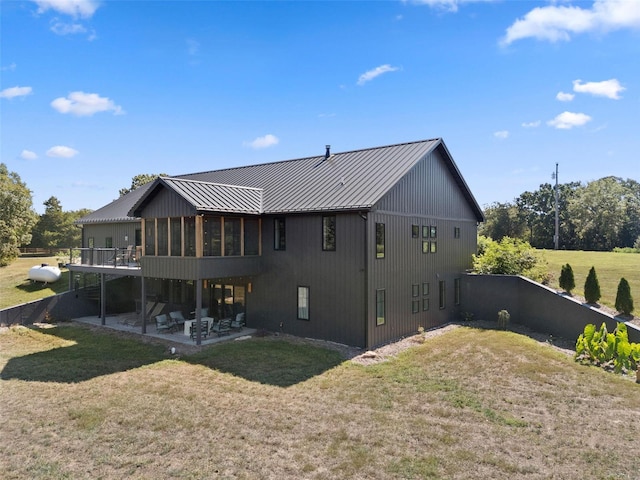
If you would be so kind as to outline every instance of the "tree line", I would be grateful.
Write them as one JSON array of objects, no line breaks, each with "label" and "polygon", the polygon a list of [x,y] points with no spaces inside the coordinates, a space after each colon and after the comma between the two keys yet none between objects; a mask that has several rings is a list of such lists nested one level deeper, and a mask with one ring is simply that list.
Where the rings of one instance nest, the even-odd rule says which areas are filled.
[{"label": "tree line", "polygon": [[[584,250],[610,251],[616,248],[631,248],[640,249],[640,184],[635,180],[609,176],[583,184],[579,182],[558,184],[559,249]],[[507,237],[520,239],[537,248],[554,248],[555,222],[555,187],[546,182],[533,192],[524,192],[512,202],[491,204],[484,209],[485,221],[479,228],[479,234],[498,240]]]}]

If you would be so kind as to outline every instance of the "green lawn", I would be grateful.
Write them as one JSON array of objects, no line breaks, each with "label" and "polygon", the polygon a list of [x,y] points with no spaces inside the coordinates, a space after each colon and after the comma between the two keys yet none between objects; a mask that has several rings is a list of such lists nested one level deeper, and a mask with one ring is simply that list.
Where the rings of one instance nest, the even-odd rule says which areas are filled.
[{"label": "green lawn", "polygon": [[45,285],[41,283],[32,283],[28,278],[28,272],[31,267],[45,263],[52,265],[58,265],[57,257],[21,257],[5,267],[0,267],[0,309],[28,302],[67,291],[69,283],[69,272],[66,268],[61,269],[62,274],[60,279],[54,283]]},{"label": "green lawn", "polygon": [[576,288],[573,293],[583,296],[584,284],[590,268],[595,267],[600,286],[602,298],[598,302],[613,308],[615,304],[615,300],[619,281],[623,277],[629,282],[632,296],[636,299],[636,305],[640,300],[640,254],[634,253],[627,253],[551,250],[542,250],[549,266],[549,271],[553,274],[552,287],[559,288],[558,282],[562,265],[569,263],[574,273]]},{"label": "green lawn", "polygon": [[640,469],[637,441],[640,431],[640,386],[626,378],[576,364],[569,356],[517,333],[461,327],[418,344],[386,363],[364,366],[342,360],[335,351],[279,337],[256,338],[207,348],[195,355],[169,355],[167,348],[84,326],[68,325],[42,330],[14,327],[0,331],[0,438],[5,439],[0,464],[3,480],[99,478],[103,479],[210,478],[241,479],[549,479],[635,479]]}]

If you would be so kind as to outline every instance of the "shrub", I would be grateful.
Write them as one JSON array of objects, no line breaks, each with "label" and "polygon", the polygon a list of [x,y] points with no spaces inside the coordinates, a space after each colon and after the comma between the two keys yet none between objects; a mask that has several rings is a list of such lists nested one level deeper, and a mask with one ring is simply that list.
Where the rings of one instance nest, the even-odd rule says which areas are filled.
[{"label": "shrub", "polygon": [[473,256],[473,268],[475,273],[488,274],[522,275],[542,283],[548,282],[549,277],[544,259],[538,255],[528,242],[508,237],[504,237],[498,242],[485,237],[479,237],[479,253]]},{"label": "shrub", "polygon": [[597,330],[594,324],[586,325],[583,332],[577,339],[576,346],[575,360],[582,364],[599,366],[617,373],[622,373],[637,369],[640,362],[640,344],[628,342],[627,326],[620,321],[612,334],[607,331],[606,324],[602,323],[600,330]]},{"label": "shrub", "polygon": [[498,328],[505,330],[506,330],[508,324],[510,319],[510,315],[508,311],[506,310],[502,310],[498,312]]},{"label": "shrub", "polygon": [[573,271],[571,266],[567,263],[567,264],[562,266],[560,275],[559,282],[560,287],[566,291],[567,293],[571,294],[571,290],[575,289],[575,281]]},{"label": "shrub", "polygon": [[630,315],[634,309],[632,295],[631,297],[630,287],[628,282],[625,278],[621,278],[618,286],[616,298],[615,303],[615,308],[620,312],[626,315]]},{"label": "shrub", "polygon": [[584,292],[586,302],[590,304],[594,304],[601,298],[600,288],[596,272],[594,267],[592,266],[585,281]]}]

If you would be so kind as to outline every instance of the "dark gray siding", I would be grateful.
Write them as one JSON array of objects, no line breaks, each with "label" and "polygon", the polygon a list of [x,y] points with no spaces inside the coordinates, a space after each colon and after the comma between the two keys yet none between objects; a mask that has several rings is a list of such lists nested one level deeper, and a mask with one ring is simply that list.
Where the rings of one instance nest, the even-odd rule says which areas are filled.
[{"label": "dark gray siding", "polygon": [[[427,328],[437,326],[458,317],[459,309],[455,304],[454,286],[456,278],[461,278],[464,272],[471,267],[472,255],[476,250],[477,220],[474,213],[438,152],[434,151],[426,157],[383,198],[369,216],[368,232],[369,236],[368,315],[368,347],[375,346],[416,332],[420,326]],[[377,289],[385,289],[386,320],[384,325],[376,326],[375,293]],[[385,223],[385,259],[376,259],[375,223]],[[437,238],[422,238],[422,226],[436,226]],[[445,309],[439,309],[439,281],[445,281]],[[437,249],[436,253],[422,253],[422,241],[436,242]],[[419,238],[412,238],[412,225],[419,226]],[[419,313],[412,313],[412,304],[416,300],[419,304]],[[423,283],[429,283],[429,295],[423,295]],[[430,309],[423,311],[423,299],[428,299]],[[460,228],[460,238],[454,238],[454,228]],[[413,285],[418,285],[418,297],[413,296]]]},{"label": "dark gray siding", "polygon": [[[365,341],[365,253],[364,249],[365,221],[356,213],[336,214],[336,251],[322,251],[322,215],[298,215],[286,216],[286,251],[275,251],[273,247],[273,217],[263,217],[263,239],[262,274],[254,279],[252,293],[248,294],[251,325],[292,334],[299,336],[317,338],[364,347]],[[309,321],[297,319],[297,286],[307,286],[310,290],[310,317]]]},{"label": "dark gray siding", "polygon": [[83,226],[83,234],[82,247],[88,248],[88,242],[90,237],[94,237],[94,248],[104,248],[106,245],[106,238],[111,236],[114,248],[123,248],[135,244],[135,231],[141,229],[141,223],[138,221],[113,223],[99,224],[87,224]]},{"label": "dark gray siding", "polygon": [[205,257],[201,258],[191,257],[163,257],[145,256],[140,260],[146,277],[192,280],[199,279],[219,279],[235,277],[250,277],[260,273],[261,258],[257,256],[237,257]]},{"label": "dark gray siding", "polygon": [[159,189],[153,200],[142,209],[140,216],[144,218],[167,217],[192,216],[196,213],[194,208],[184,199],[172,191],[166,188]]}]

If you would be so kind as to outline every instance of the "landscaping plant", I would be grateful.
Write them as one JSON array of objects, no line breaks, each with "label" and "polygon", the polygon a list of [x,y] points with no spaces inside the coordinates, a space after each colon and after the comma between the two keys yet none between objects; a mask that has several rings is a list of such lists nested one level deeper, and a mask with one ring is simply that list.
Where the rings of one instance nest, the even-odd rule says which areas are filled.
[{"label": "landscaping plant", "polygon": [[571,266],[567,263],[568,264],[563,265],[561,271],[559,282],[560,287],[569,294],[571,294],[571,292],[575,287],[575,281],[573,271]]},{"label": "landscaping plant", "polygon": [[595,304],[600,298],[600,288],[596,272],[594,267],[592,266],[585,281],[584,292],[585,299],[588,304]]},{"label": "landscaping plant", "polygon": [[609,333],[604,321],[598,331],[593,323],[586,325],[583,332],[577,339],[576,346],[575,360],[581,364],[598,366],[617,373],[625,373],[637,369],[640,362],[640,343],[629,343],[627,329],[625,323],[619,322],[613,333]]},{"label": "landscaping plant", "polygon": [[629,284],[624,277],[619,281],[615,304],[615,308],[620,312],[626,315],[631,315],[631,312],[634,310],[633,299],[631,295],[630,288]]}]

